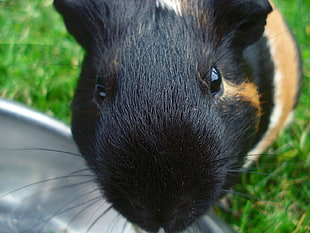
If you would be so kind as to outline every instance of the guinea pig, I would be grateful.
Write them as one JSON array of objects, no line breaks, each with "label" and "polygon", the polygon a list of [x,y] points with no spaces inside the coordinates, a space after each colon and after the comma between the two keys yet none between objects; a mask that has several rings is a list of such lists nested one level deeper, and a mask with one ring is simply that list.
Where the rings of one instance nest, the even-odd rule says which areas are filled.
[{"label": "guinea pig", "polygon": [[161,229],[168,233],[179,232],[187,228],[208,211],[234,185],[236,176],[234,171],[246,168],[268,148],[291,117],[298,99],[301,80],[301,65],[298,47],[280,13],[266,0],[83,0],[54,0],[55,7],[63,16],[67,29],[85,50],[86,54],[72,106],[72,130],[73,136],[89,168],[93,171],[104,198],[122,215],[129,221],[148,232],[157,232]]}]

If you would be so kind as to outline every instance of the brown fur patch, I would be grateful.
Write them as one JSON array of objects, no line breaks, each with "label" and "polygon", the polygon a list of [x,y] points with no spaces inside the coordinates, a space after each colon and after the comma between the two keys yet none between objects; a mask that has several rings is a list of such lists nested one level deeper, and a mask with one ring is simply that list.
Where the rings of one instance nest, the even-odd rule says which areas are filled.
[{"label": "brown fur patch", "polygon": [[221,98],[227,98],[232,97],[237,98],[249,103],[258,110],[259,115],[261,111],[261,107],[259,99],[260,99],[257,86],[253,83],[245,81],[241,85],[237,85],[230,82],[226,80],[223,81],[224,89],[224,94]]}]

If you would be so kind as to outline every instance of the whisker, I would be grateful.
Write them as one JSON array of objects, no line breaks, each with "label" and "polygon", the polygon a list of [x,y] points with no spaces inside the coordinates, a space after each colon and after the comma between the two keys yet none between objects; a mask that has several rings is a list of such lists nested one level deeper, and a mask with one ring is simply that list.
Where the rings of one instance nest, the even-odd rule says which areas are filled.
[{"label": "whisker", "polygon": [[126,228],[129,223],[127,220],[126,220],[123,225],[122,230],[123,228],[122,232],[125,233]]},{"label": "whisker", "polygon": [[[121,217],[119,213],[118,215],[113,218],[113,221],[111,221],[108,232],[118,232],[115,230],[115,226],[116,228],[119,224]],[[123,231],[126,229],[122,228]]]},{"label": "whisker", "polygon": [[[84,211],[90,208],[94,205],[103,200],[102,195],[98,195],[97,197],[90,199],[92,200],[87,200],[87,201],[79,205],[79,207],[85,205],[86,205],[86,206],[82,208],[79,212],[80,213],[75,214],[68,222],[67,224],[68,226],[76,220],[74,219],[76,219],[81,215],[82,215]],[[106,203],[105,201],[100,207]]]},{"label": "whisker", "polygon": [[[85,168],[83,169],[77,170],[73,172],[69,173],[73,175],[75,174],[78,174],[82,172],[88,171],[89,173],[90,169],[89,168]],[[89,175],[88,173],[87,175]]]},{"label": "whisker", "polygon": [[[68,206],[76,201],[85,197],[98,190],[96,189],[82,195],[77,198],[73,199],[64,206],[55,211],[47,220],[46,218],[46,223],[48,223],[51,219],[64,213],[81,207],[85,205],[87,205],[87,208],[86,208],[81,211],[76,215],[72,218],[70,220],[67,224],[67,226],[70,226],[71,223],[75,221],[73,220],[80,215],[84,210],[90,207],[103,197],[102,196],[98,196],[88,200],[82,202],[69,207]],[[44,225],[40,228],[40,230],[39,232],[43,229]]]},{"label": "whisker", "polygon": [[236,216],[240,216],[240,214],[235,210],[231,208],[230,208],[227,206],[219,202],[217,202],[213,205],[223,210],[232,214]]},{"label": "whisker", "polygon": [[85,233],[91,232],[90,231],[100,219],[112,209],[112,205],[110,205],[104,212],[99,215],[87,229]]},{"label": "whisker", "polygon": [[298,182],[299,184],[301,180],[304,184],[310,184],[310,182],[309,182],[304,178],[294,178],[294,179],[283,176],[275,175],[271,173],[258,172],[254,171],[240,170],[241,171],[235,170],[229,170],[229,172],[234,173],[242,173],[249,174],[262,175],[268,177],[284,179],[287,181],[294,182]]},{"label": "whisker", "polygon": [[[46,179],[32,183],[19,187],[8,192],[0,196],[0,199],[4,198],[9,195],[30,187],[44,183],[50,182],[52,181],[56,181],[58,180],[71,178],[78,177],[85,177],[85,175],[75,175],[76,171],[67,175],[56,177]],[[92,175],[86,175],[87,176],[94,176]],[[92,180],[87,181],[90,182],[94,180]],[[85,170],[84,168],[83,170]]]},{"label": "whisker", "polygon": [[[273,153],[268,153],[254,154],[255,153],[244,156],[246,157],[250,157],[255,156],[253,157],[260,156],[278,156],[277,154]],[[226,158],[215,159],[210,162],[218,162],[230,160],[233,158],[238,158],[242,156],[239,155],[234,155],[236,156],[224,157]]]},{"label": "whisker", "polygon": [[90,184],[94,183],[94,182],[93,178],[92,180],[88,180],[81,182],[71,184],[63,186],[60,186],[56,188],[50,189],[47,191],[54,191],[66,189],[79,186],[86,184]]},{"label": "whisker", "polygon": [[97,191],[98,191],[97,187],[96,189],[94,189],[77,197],[77,198],[72,199],[71,201],[66,203],[66,205],[65,205],[61,208],[56,211],[53,215],[54,216],[56,216],[65,212],[69,211],[85,204],[88,202],[95,200],[101,197],[102,196],[98,196],[94,198],[83,202],[78,204],[79,205],[74,205],[73,207],[67,208],[66,207],[70,205],[70,204],[79,200]]},{"label": "whisker", "polygon": [[192,231],[193,233],[204,232],[205,231],[204,222],[200,221],[197,221],[197,223],[195,229],[192,229]]},{"label": "whisker", "polygon": [[[65,208],[68,206],[72,203],[88,195],[94,191],[92,191],[75,198],[69,202],[64,206],[58,209],[52,214],[49,217],[42,220],[44,222],[39,222],[38,224],[34,225],[29,228],[25,230],[22,231],[24,232],[28,232],[40,226],[41,225],[37,232],[38,233],[42,232],[43,229],[46,225],[52,219],[56,216],[58,216],[64,213],[77,208],[84,204],[84,203],[73,206],[69,207],[71,208]],[[90,201],[92,200],[87,200]]]},{"label": "whisker", "polygon": [[259,172],[247,170],[227,170],[228,172],[233,173],[241,173],[254,174],[267,176],[279,178],[285,178],[282,176],[274,175],[269,173]]},{"label": "whisker", "polygon": [[84,157],[80,154],[72,152],[55,149],[47,148],[34,147],[32,148],[25,147],[27,148],[1,148],[0,151],[45,151],[59,153],[70,155],[71,155],[82,158]]},{"label": "whisker", "polygon": [[261,201],[261,199],[257,197],[253,196],[243,193],[231,190],[227,190],[223,189],[221,190],[226,193],[230,193],[235,195],[240,196],[247,198],[253,199],[254,200]]}]

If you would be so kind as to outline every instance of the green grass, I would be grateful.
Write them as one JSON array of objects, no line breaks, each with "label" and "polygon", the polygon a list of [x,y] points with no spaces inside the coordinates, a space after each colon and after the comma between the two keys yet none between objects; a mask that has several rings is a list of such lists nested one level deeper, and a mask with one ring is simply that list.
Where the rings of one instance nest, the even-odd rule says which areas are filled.
[{"label": "green grass", "polygon": [[[257,171],[271,175],[244,175],[240,184],[234,190],[256,197],[255,199],[242,197],[237,195],[231,197],[232,214],[220,210],[216,210],[237,232],[271,232],[299,232],[310,232],[310,120],[310,0],[277,0],[278,5],[285,15],[301,47],[305,74],[301,97],[294,123],[281,134],[277,141],[269,151],[273,156],[265,157],[258,162]],[[60,17],[54,10],[52,6],[52,0],[30,0],[26,1],[14,0],[0,0],[0,97],[16,100],[48,114],[65,122],[70,123],[70,101],[73,95],[83,55],[83,51],[67,33]]]},{"label": "green grass", "polygon": [[69,123],[70,115],[70,101],[72,98],[79,71],[79,64],[82,59],[83,51],[78,47],[73,39],[67,33],[59,15],[54,10],[52,6],[52,0],[30,0],[26,1],[14,0],[9,0],[5,1],[0,1],[0,61],[0,96],[25,103],[50,115]]}]

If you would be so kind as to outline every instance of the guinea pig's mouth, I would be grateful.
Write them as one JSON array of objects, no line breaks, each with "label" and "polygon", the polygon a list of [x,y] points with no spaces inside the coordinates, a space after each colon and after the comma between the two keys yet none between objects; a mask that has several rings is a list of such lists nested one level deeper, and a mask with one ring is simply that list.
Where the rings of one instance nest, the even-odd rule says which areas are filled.
[{"label": "guinea pig's mouth", "polygon": [[205,201],[203,208],[199,203],[198,206],[192,206],[187,203],[173,210],[171,208],[161,209],[155,209],[147,208],[139,203],[128,201],[126,205],[123,201],[121,207],[117,204],[113,206],[117,211],[127,218],[127,220],[135,225],[139,228],[147,232],[152,233],[164,232],[165,233],[172,233],[183,232],[194,223],[200,219],[208,210],[211,205],[210,202],[208,206]]},{"label": "guinea pig's mouth", "polygon": [[187,229],[194,221],[194,219],[189,221],[189,219],[186,220],[186,223],[185,221],[180,219],[176,219],[168,222],[164,221],[163,222],[157,221],[151,221],[145,220],[134,223],[136,225],[142,229],[150,233],[156,233],[160,232],[171,233],[181,232]]}]

